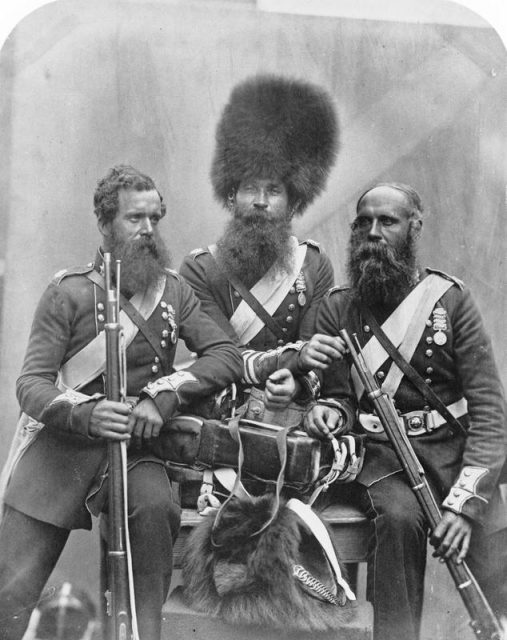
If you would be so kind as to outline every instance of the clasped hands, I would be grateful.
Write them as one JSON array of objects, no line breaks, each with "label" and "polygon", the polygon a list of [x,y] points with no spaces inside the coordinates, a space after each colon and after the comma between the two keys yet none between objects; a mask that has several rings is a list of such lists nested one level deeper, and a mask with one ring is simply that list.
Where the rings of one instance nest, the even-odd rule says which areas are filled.
[{"label": "clasped hands", "polygon": [[131,441],[137,446],[158,437],[163,424],[163,420],[155,403],[150,397],[143,398],[133,409],[129,404],[104,399],[98,402],[92,412],[89,425],[89,434],[93,437],[99,437],[115,441]]}]

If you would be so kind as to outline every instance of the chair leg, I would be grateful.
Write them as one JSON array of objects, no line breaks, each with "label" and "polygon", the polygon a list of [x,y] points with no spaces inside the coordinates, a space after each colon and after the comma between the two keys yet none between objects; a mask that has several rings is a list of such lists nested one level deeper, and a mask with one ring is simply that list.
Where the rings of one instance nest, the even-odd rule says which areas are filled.
[{"label": "chair leg", "polygon": [[345,564],[347,571],[348,581],[351,588],[354,593],[357,593],[359,563],[347,563]]}]

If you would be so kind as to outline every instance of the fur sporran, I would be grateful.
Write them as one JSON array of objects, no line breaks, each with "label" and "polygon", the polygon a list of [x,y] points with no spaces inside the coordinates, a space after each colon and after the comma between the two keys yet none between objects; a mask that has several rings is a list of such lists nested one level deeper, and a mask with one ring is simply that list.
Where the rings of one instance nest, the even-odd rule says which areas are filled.
[{"label": "fur sporran", "polygon": [[[335,566],[314,533],[316,527],[305,522],[305,511],[318,520],[317,527],[325,527],[310,507],[296,500],[289,501],[281,500],[278,508],[277,497],[270,494],[250,499],[231,498],[224,510],[204,518],[202,523],[193,531],[188,541],[183,566],[184,594],[189,606],[208,615],[219,616],[230,623],[263,625],[283,630],[326,631],[352,620],[355,614],[355,599],[342,574],[342,567]],[[290,506],[297,502],[295,510]]]}]

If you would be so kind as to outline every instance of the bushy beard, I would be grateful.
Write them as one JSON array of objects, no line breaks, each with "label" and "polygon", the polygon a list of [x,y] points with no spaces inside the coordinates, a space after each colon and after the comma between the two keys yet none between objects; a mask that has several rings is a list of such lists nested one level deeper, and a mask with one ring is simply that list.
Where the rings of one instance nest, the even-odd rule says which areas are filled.
[{"label": "bushy beard", "polygon": [[292,265],[292,254],[289,240],[291,233],[291,227],[286,218],[269,218],[263,213],[254,211],[236,213],[227,225],[223,235],[217,243],[217,261],[222,270],[226,273],[231,273],[250,289],[276,262],[277,272],[288,272]]},{"label": "bushy beard", "polygon": [[350,282],[355,298],[362,303],[370,306],[383,305],[397,305],[404,299],[413,286],[417,276],[417,263],[415,239],[414,233],[410,230],[405,240],[397,246],[392,246],[383,242],[362,240],[360,234],[353,232],[350,239],[347,269]]},{"label": "bushy beard", "polygon": [[171,264],[171,256],[159,234],[155,233],[151,236],[142,236],[135,239],[125,241],[113,234],[110,238],[109,248],[114,259],[121,260],[121,271],[120,284],[121,290],[127,297],[137,292],[143,292],[155,284]]}]

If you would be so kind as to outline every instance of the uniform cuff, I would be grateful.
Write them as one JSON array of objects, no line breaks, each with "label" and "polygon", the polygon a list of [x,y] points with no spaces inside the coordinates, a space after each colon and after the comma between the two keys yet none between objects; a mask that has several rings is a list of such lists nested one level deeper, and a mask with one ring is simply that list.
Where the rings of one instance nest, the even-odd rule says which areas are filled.
[{"label": "uniform cuff", "polygon": [[442,507],[454,512],[476,520],[480,520],[485,507],[488,503],[487,499],[478,494],[478,486],[480,482],[489,472],[488,468],[467,466],[462,469],[458,479],[443,502]]}]

